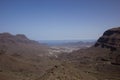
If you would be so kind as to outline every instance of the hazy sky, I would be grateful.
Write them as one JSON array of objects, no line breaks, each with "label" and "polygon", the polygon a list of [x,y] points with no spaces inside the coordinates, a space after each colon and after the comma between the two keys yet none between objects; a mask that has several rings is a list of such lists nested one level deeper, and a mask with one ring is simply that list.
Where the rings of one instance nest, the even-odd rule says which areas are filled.
[{"label": "hazy sky", "polygon": [[3,32],[9,32],[13,34],[21,33],[27,35],[30,39],[41,40],[58,40],[81,39],[96,39],[101,36],[103,32],[107,29],[114,27],[120,26],[120,0],[0,0],[0,33]]}]

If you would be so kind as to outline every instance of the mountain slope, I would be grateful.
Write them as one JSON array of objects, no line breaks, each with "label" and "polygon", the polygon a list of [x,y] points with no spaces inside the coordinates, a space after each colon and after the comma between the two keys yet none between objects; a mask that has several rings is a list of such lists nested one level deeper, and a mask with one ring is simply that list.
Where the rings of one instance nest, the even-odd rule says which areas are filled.
[{"label": "mountain slope", "polygon": [[[104,32],[103,36],[99,38],[95,45],[96,46],[89,47],[91,48],[76,50],[78,51],[73,51],[73,52],[68,54],[64,53],[59,55],[59,59],[62,60],[73,63],[76,67],[78,69],[80,69],[95,77],[99,80],[120,80],[120,75],[119,77],[120,71],[120,64],[119,66],[120,58],[119,56],[120,52],[120,45],[119,47],[120,39],[119,41],[120,35],[120,29],[119,27],[117,28],[110,29]],[[118,65],[113,65],[113,64],[117,64]]]},{"label": "mountain slope", "polygon": [[6,54],[19,54],[23,55],[21,54],[26,55],[24,54],[29,55],[29,54],[32,55],[42,55],[40,56],[44,55],[47,55],[48,53],[48,48],[50,47],[41,44],[36,41],[30,40],[24,35],[22,34],[13,35],[9,33],[1,33],[0,36],[0,50],[2,50],[6,51]]},{"label": "mountain slope", "polygon": [[31,40],[30,40],[25,36],[20,34],[18,35],[14,35],[7,33],[1,33],[0,36],[0,80],[35,80],[35,79],[43,74],[44,74],[44,72],[53,66],[55,65],[53,64],[57,64],[57,61],[54,60],[49,58],[48,55],[48,51],[49,47],[41,44],[35,41]]},{"label": "mountain slope", "polygon": [[[22,35],[16,35],[16,36],[6,33],[5,32],[4,37],[2,33],[2,38],[0,35],[0,80],[120,80],[120,69],[119,60],[120,46],[118,45],[120,41],[119,38],[120,34],[119,33],[120,28],[115,28],[108,30],[104,33],[102,37],[100,37],[94,46],[84,49],[77,50],[70,53],[62,53],[58,55],[58,58],[55,58],[47,54],[49,48],[46,46],[40,44],[35,41],[30,40],[26,37]],[[113,65],[113,63],[116,64],[118,65]]]},{"label": "mountain slope", "polygon": [[109,56],[111,60],[111,63],[116,64],[120,64],[120,27],[116,28],[113,28],[106,31],[104,33],[98,40],[95,45],[97,48],[97,46],[101,46],[103,48],[107,48],[111,50],[110,56]]},{"label": "mountain slope", "polygon": [[95,45],[95,46],[99,46],[109,48],[112,50],[112,48],[115,49],[120,47],[120,27],[116,28],[113,28],[108,30],[103,33],[103,34],[98,40]]},{"label": "mountain slope", "polygon": [[88,74],[87,74],[81,70],[81,72],[79,69],[75,68],[75,66],[74,65],[70,63],[62,62],[62,64],[56,65],[52,68],[47,71],[43,76],[35,80],[98,80],[96,78]]}]

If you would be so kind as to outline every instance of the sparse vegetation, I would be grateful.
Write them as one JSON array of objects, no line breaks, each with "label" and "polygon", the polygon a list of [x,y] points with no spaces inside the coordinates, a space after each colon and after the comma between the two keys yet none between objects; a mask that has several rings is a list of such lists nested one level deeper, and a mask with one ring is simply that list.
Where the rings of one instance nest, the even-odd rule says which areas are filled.
[{"label": "sparse vegetation", "polygon": [[[119,56],[120,51],[119,50],[119,46],[116,47],[112,45],[114,44],[109,44],[109,37],[107,37],[107,40],[100,40],[95,44],[97,45],[88,48],[82,49],[77,50],[70,53],[62,52],[64,53],[58,54],[57,53],[57,58],[53,55],[49,55],[48,50],[51,49],[47,46],[42,45],[34,41],[29,40],[27,37],[19,35],[17,35],[17,37],[9,34],[9,39],[8,38],[8,36],[4,39],[0,37],[0,80],[120,80],[120,65],[114,65],[110,62],[119,64],[120,60],[120,54]],[[103,34],[108,36],[114,34],[112,33],[105,33]],[[109,48],[115,48],[116,50],[111,51]],[[112,42],[115,42],[115,37],[114,40],[112,38]],[[16,42],[11,44],[11,39],[12,40],[14,40],[12,42]],[[10,39],[10,41],[6,42]],[[2,42],[4,41],[5,43]],[[104,42],[104,46],[103,44]],[[107,44],[107,48],[106,46]]]}]

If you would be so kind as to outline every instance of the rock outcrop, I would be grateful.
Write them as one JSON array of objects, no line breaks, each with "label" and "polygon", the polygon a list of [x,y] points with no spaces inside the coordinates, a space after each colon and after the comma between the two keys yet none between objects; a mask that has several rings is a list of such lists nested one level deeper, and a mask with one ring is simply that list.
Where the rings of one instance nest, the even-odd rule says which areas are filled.
[{"label": "rock outcrop", "polygon": [[108,30],[103,33],[103,36],[99,38],[95,45],[96,46],[101,46],[103,49],[105,47],[110,49],[112,51],[117,50],[115,49],[120,48],[120,27],[116,28],[113,28]]},{"label": "rock outcrop", "polygon": [[120,64],[120,27],[116,28],[113,28],[108,30],[103,33],[103,37],[102,35],[97,41],[95,45],[95,47],[101,46],[102,48],[106,48],[110,49],[111,53],[110,54],[111,63],[116,64]]}]

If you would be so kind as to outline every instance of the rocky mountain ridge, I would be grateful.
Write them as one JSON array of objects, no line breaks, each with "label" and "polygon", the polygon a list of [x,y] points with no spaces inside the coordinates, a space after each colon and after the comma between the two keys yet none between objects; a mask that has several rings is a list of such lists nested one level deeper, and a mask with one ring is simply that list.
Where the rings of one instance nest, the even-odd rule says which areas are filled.
[{"label": "rocky mountain ridge", "polygon": [[49,47],[38,42],[33,40],[31,40],[28,38],[23,34],[11,35],[13,34],[7,33],[0,33],[0,53],[4,53],[3,52],[7,54],[19,54],[23,55],[21,54],[26,55],[26,54],[29,55],[40,55],[38,56],[48,55],[48,49]]},{"label": "rocky mountain ridge", "polygon": [[116,27],[118,28],[113,28],[108,30],[103,33],[103,34],[98,40],[95,45],[95,47],[101,46],[99,47],[110,49],[111,52],[109,54],[110,60],[111,58],[111,63],[116,64],[120,64],[120,52],[119,54],[120,50],[120,27]]},{"label": "rocky mountain ridge", "polygon": [[[42,45],[34,43],[34,41],[30,40],[26,37],[23,35],[15,35],[5,34],[1,36],[0,37],[1,43],[0,41],[0,46],[3,45],[3,48],[0,47],[1,50],[7,48],[7,51],[4,53],[12,53],[11,55],[7,54],[0,54],[0,80],[119,80],[120,78],[119,73],[120,75],[120,66],[111,64],[111,63],[118,64],[119,64],[120,60],[120,55],[119,57],[120,50],[118,45],[120,41],[119,40],[119,28],[114,28],[112,29],[111,29],[105,32],[102,37],[99,38],[95,45],[96,46],[88,47],[90,48],[81,49],[68,53],[62,53],[56,58],[49,56],[43,56],[47,50],[47,48],[42,46]],[[107,40],[106,42],[106,37],[104,36],[107,36]],[[114,38],[115,38],[115,40],[111,40]],[[118,41],[117,43],[115,42]],[[113,42],[112,44],[110,43]],[[37,57],[36,55],[37,53]]]},{"label": "rocky mountain ridge", "polygon": [[29,43],[30,45],[30,43],[34,44],[38,44],[38,42],[36,41],[31,40],[27,38],[24,34],[19,34],[13,35],[9,33],[0,33],[0,43],[9,43],[13,44],[18,43],[25,43],[25,44]]},{"label": "rocky mountain ridge", "polygon": [[95,45],[96,47],[99,46],[103,47],[104,49],[104,47],[112,49],[110,50],[113,51],[117,49],[118,48],[120,48],[120,27],[116,28],[113,28],[108,30],[104,32],[102,36],[98,39]]}]

